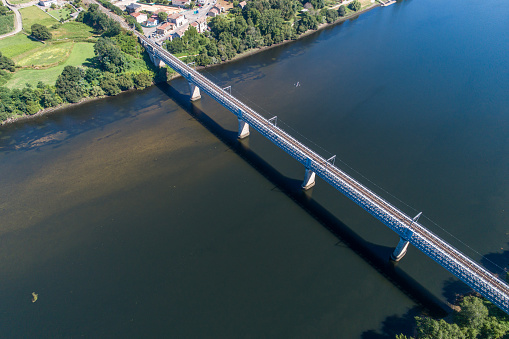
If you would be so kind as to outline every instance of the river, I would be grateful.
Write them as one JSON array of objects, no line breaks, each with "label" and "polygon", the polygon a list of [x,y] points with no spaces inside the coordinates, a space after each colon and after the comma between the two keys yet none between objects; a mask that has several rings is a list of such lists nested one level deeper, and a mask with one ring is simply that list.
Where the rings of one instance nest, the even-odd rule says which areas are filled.
[{"label": "river", "polygon": [[[423,311],[439,316],[445,303],[468,289],[444,269],[411,246],[403,261],[393,265],[386,260],[399,239],[394,233],[321,180],[308,192],[299,191],[305,168],[255,132],[241,142],[236,141],[237,122],[233,115],[206,96],[191,105],[186,82],[176,79],[167,84],[88,103],[0,128],[0,317],[2,337],[142,337],[393,338],[395,333],[410,331],[413,317]],[[509,261],[509,32],[509,2],[500,0],[478,2],[406,0],[386,8],[380,8],[297,41],[202,72],[222,86],[232,86],[232,94],[268,118],[277,115],[278,125],[325,157],[336,155],[336,165],[412,216],[423,210],[420,222],[495,273],[501,273]],[[38,293],[38,301],[32,302],[32,292]]]}]

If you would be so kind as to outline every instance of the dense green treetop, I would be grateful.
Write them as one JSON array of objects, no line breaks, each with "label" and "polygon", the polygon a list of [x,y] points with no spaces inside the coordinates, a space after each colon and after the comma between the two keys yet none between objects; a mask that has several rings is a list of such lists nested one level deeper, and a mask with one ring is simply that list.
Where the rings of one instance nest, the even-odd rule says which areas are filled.
[{"label": "dense green treetop", "polygon": [[52,38],[52,34],[51,33],[47,27],[36,23],[31,26],[31,28],[32,36],[40,40],[48,40]]}]

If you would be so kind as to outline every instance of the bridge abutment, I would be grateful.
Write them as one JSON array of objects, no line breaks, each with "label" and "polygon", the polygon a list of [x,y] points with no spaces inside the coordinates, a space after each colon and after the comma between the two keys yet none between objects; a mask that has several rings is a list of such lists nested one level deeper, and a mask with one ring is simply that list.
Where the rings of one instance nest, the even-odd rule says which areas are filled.
[{"label": "bridge abutment", "polygon": [[404,257],[407,251],[409,243],[410,242],[403,238],[400,238],[400,240],[398,244],[395,249],[391,255],[391,260],[398,262],[399,261]]},{"label": "bridge abutment", "polygon": [[189,87],[191,95],[191,101],[195,101],[201,98],[200,90],[199,87],[194,84],[190,82],[189,83]]},{"label": "bridge abutment", "polygon": [[315,185],[315,176],[316,176],[315,172],[311,170],[306,168],[304,181],[303,182],[301,186],[303,190],[307,190],[311,188]]},{"label": "bridge abutment", "polygon": [[250,132],[249,129],[249,125],[244,121],[240,119],[238,119],[239,125],[238,135],[238,139],[242,139],[248,136],[249,136]]}]

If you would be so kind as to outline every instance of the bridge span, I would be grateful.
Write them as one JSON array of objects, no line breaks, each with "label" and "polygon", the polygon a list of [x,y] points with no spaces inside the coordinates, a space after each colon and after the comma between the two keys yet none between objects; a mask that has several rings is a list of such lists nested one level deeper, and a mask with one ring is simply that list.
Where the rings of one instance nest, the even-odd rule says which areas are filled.
[{"label": "bridge span", "polygon": [[153,62],[159,66],[166,64],[185,78],[189,83],[192,101],[200,98],[200,90],[203,91],[237,116],[239,123],[239,139],[248,136],[250,127],[260,133],[305,166],[305,178],[301,188],[307,189],[313,186],[317,175],[371,214],[400,236],[400,240],[391,257],[395,261],[399,260],[405,255],[409,243],[413,245],[469,286],[509,314],[509,285],[447,243],[418,222],[420,214],[413,218],[408,216],[335,166],[329,159],[325,159],[281,129],[276,126],[272,119],[266,119],[236,98],[165,50],[143,36],[135,32],[151,57]]}]

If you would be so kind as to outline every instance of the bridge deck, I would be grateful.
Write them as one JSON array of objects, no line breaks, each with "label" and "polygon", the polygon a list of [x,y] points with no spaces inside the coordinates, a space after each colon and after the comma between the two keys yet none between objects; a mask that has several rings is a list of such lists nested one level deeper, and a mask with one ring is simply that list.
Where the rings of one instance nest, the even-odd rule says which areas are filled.
[{"label": "bridge deck", "polygon": [[509,286],[504,282],[421,225],[377,195],[335,166],[284,131],[275,126],[252,109],[234,97],[166,51],[142,36],[138,35],[141,41],[150,52],[180,74],[190,82],[194,84],[236,115],[239,119],[244,121],[323,179],[382,222],[391,229],[434,260],[468,285],[509,314]]}]

